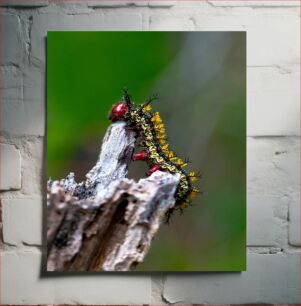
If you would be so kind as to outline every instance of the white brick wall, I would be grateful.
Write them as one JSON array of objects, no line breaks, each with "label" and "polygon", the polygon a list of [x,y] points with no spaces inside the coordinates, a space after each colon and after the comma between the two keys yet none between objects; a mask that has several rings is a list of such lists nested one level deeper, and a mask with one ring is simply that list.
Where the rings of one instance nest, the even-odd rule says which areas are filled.
[{"label": "white brick wall", "polygon": [[[0,139],[1,177],[4,249],[1,253],[2,304],[59,303],[110,304],[169,303],[299,303],[300,209],[300,57],[300,1],[151,1],[101,1],[93,0],[64,3],[45,0],[1,0],[2,9],[1,16],[4,32],[1,56],[2,103],[1,108],[2,135]],[[45,37],[48,30],[119,30],[230,31],[247,31],[248,74],[247,82],[248,118],[247,122],[248,146],[248,271],[243,273],[157,274],[96,275],[47,277],[41,272],[41,261],[42,239],[41,235],[43,207],[41,179],[45,122]]]}]

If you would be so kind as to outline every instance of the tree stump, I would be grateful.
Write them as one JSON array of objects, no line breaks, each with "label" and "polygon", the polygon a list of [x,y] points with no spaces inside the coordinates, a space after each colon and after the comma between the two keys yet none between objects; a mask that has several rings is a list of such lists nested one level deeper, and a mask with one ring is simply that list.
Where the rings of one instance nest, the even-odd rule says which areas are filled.
[{"label": "tree stump", "polygon": [[125,178],[134,148],[136,136],[134,132],[126,128],[125,122],[116,122],[109,127],[103,141],[101,151],[97,163],[86,176],[86,181],[79,183],[75,183],[74,174],[70,173],[67,178],[59,181],[48,181],[47,192],[47,211],[48,215],[47,234],[47,271],[125,271],[134,270],[137,264],[143,261],[160,226],[165,214],[175,203],[174,194],[179,181],[179,174],[173,175],[166,172],[157,171],[147,178],[140,179],[137,183],[131,179]]}]

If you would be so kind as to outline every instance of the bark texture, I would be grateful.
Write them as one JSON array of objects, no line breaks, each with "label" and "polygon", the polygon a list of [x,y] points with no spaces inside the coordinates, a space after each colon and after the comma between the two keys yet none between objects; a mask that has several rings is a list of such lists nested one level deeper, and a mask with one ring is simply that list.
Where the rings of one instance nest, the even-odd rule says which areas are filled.
[{"label": "bark texture", "polygon": [[174,195],[180,176],[158,171],[148,177],[135,182],[134,180],[125,178],[134,147],[136,133],[127,129],[123,122],[111,124],[104,138],[100,154],[97,163],[86,176],[86,181],[79,183],[75,183],[74,174],[70,173],[67,178],[59,181],[49,181],[47,188],[48,221],[47,228],[47,244],[48,248],[47,271],[127,271],[135,269],[136,265],[144,259],[151,245],[152,240],[158,230],[166,211],[174,205]]}]

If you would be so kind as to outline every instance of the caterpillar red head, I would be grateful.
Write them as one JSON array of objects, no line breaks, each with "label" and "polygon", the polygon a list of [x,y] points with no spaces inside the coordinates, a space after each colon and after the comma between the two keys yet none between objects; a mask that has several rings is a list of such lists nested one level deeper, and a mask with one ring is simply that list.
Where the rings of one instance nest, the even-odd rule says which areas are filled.
[{"label": "caterpillar red head", "polygon": [[115,121],[122,120],[127,111],[127,107],[125,103],[121,102],[117,102],[112,108],[111,111],[109,115],[109,119],[113,121]]},{"label": "caterpillar red head", "polygon": [[115,105],[114,104],[109,115],[109,119],[112,121],[125,120],[125,114],[126,116],[127,112],[130,112],[134,106],[133,102],[131,100],[130,96],[129,96],[127,88],[124,88],[123,90],[123,94],[122,101],[117,102]]}]

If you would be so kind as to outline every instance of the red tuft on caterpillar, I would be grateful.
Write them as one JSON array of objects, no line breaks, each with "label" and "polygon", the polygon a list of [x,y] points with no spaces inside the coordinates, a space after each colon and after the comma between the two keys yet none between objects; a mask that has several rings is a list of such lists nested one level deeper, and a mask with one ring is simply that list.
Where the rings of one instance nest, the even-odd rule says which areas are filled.
[{"label": "red tuft on caterpillar", "polygon": [[149,170],[149,174],[155,173],[154,172],[159,170],[160,169],[160,165],[158,164],[156,164],[152,166]]},{"label": "red tuft on caterpillar", "polygon": [[139,160],[147,160],[148,156],[147,152],[143,151],[141,152],[140,152],[133,154],[133,157],[132,158],[134,161]]}]

